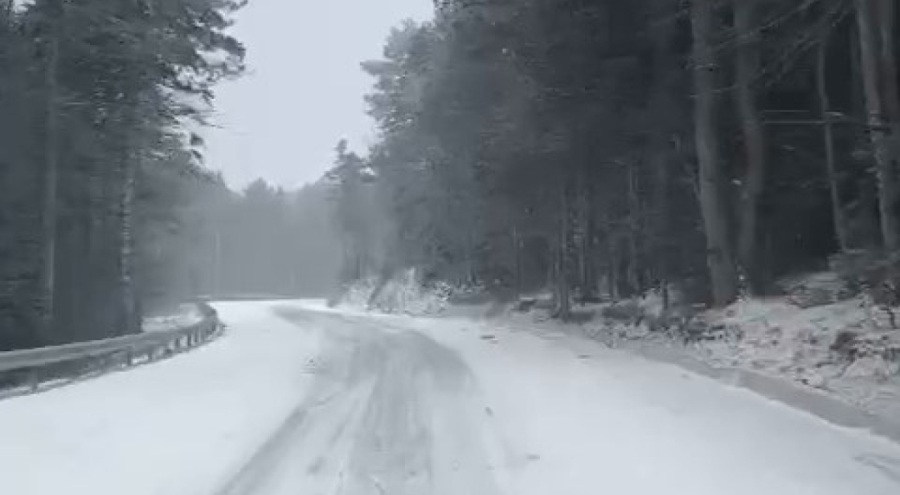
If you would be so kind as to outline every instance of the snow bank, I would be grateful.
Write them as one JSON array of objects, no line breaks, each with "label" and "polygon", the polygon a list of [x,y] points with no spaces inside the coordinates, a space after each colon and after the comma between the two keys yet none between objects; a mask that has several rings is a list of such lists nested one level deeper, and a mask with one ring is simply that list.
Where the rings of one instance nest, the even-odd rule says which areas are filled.
[{"label": "snow bank", "polygon": [[571,336],[521,325],[498,328],[497,321],[464,324],[451,320],[417,322],[430,337],[458,351],[469,364],[486,400],[489,437],[498,439],[500,464],[495,473],[509,475],[504,493],[520,495],[560,493],[568,495],[619,494],[784,494],[892,494],[897,492],[897,447],[865,433],[834,427],[812,416],[742,390],[664,364],[648,361]]},{"label": "snow bank", "polygon": [[786,296],[766,299],[744,299],[723,309],[699,311],[683,307],[663,312],[660,299],[652,296],[611,306],[599,306],[595,313],[606,317],[581,325],[586,334],[616,347],[625,346],[651,352],[679,353],[689,358],[722,369],[743,369],[822,391],[847,403],[882,417],[900,417],[900,330],[891,329],[889,315],[862,296],[850,298],[836,276],[830,273],[822,273],[783,282]]},{"label": "snow bank", "polygon": [[91,494],[96,495],[192,495],[216,492],[223,482],[231,477],[299,405],[312,378],[307,365],[319,351],[318,329],[299,327],[273,315],[263,303],[228,303],[215,305],[222,319],[229,327],[226,335],[204,347],[168,360],[34,395],[0,401],[0,491],[13,495]]},{"label": "snow bank", "polygon": [[188,327],[199,323],[203,320],[204,316],[197,304],[187,303],[178,306],[171,314],[152,316],[144,318],[142,325],[143,332],[156,332],[173,330]]}]

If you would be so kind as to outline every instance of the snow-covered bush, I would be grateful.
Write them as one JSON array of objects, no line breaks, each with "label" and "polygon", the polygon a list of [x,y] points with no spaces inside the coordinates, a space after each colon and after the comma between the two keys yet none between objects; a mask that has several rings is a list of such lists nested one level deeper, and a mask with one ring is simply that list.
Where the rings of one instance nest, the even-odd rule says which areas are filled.
[{"label": "snow-covered bush", "polygon": [[342,295],[336,299],[336,304],[355,308],[390,313],[399,313],[421,315],[438,314],[444,311],[456,289],[447,283],[438,281],[425,284],[416,269],[406,269],[384,279],[372,277],[358,281],[345,288]]}]

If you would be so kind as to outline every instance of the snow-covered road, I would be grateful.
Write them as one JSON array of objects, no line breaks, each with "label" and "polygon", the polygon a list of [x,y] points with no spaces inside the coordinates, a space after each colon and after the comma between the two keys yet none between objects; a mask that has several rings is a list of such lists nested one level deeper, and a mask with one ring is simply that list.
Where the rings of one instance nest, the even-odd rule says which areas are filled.
[{"label": "snow-covered road", "polygon": [[471,321],[375,316],[324,311],[307,303],[223,303],[218,309],[231,330],[219,341],[180,357],[33,396],[0,401],[0,492],[13,494],[320,495],[579,495],[614,494],[893,495],[900,493],[900,446],[862,432],[835,427],[817,418],[670,365],[652,362],[570,337],[514,331]]}]

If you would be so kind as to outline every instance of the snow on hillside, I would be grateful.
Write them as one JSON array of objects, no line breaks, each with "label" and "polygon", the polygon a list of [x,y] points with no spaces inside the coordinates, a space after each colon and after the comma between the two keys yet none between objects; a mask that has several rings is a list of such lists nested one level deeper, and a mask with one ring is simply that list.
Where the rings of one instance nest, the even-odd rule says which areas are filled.
[{"label": "snow on hillside", "polygon": [[675,317],[662,311],[659,298],[649,297],[616,305],[590,308],[595,314],[607,316],[581,325],[585,333],[612,346],[677,353],[719,368],[732,368],[750,370],[824,392],[883,417],[900,418],[900,329],[892,329],[888,311],[874,306],[863,296],[847,298],[832,274],[822,273],[786,282],[786,296],[761,299],[747,298],[721,309],[679,314]]}]

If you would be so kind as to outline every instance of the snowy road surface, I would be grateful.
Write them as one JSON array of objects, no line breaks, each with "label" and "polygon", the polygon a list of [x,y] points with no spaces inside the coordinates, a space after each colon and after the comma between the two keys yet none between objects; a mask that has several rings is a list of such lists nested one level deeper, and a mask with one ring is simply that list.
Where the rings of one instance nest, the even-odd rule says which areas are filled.
[{"label": "snowy road surface", "polygon": [[900,492],[900,446],[862,432],[838,428],[809,415],[666,364],[655,363],[574,338],[505,330],[474,322],[373,316],[313,310],[306,303],[223,303],[218,309],[230,328],[225,337],[194,352],[165,361],[32,396],[0,401],[0,492],[13,494],[320,495],[595,495],[599,494],[896,495]]}]

